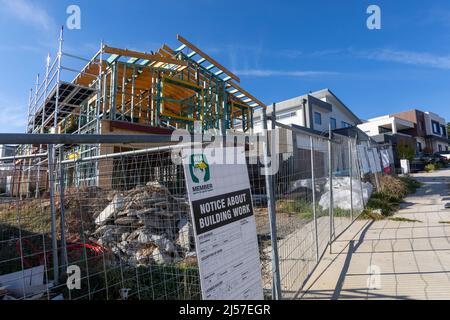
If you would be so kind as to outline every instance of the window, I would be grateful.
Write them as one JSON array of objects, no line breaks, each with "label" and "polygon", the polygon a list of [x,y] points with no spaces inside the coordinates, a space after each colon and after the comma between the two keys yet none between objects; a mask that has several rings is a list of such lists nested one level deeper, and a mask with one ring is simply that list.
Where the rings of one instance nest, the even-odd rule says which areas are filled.
[{"label": "window", "polygon": [[392,129],[383,127],[380,126],[379,128],[379,132],[380,134],[387,133],[392,133]]},{"label": "window", "polygon": [[446,151],[449,151],[449,147],[447,146],[445,147]]},{"label": "window", "polygon": [[296,116],[296,112],[292,112],[290,113],[289,113],[277,115],[277,120],[280,120],[288,118],[294,117]]},{"label": "window", "polygon": [[421,142],[417,142],[417,152],[422,152],[423,151],[422,147],[422,143]]},{"label": "window", "polygon": [[441,133],[440,126],[438,122],[434,121],[432,121],[432,130],[434,134],[440,135]]},{"label": "window", "polygon": [[438,146],[439,152],[440,152],[444,151],[442,150],[442,146],[440,143]]},{"label": "window", "polygon": [[330,118],[330,121],[331,129],[337,129],[337,123],[335,118]]},{"label": "window", "polygon": [[342,128],[347,128],[352,127],[352,125],[344,121],[341,122]]},{"label": "window", "polygon": [[446,127],[443,125],[441,125],[441,134],[443,137],[447,137]]},{"label": "window", "polygon": [[322,118],[320,113],[318,112],[314,112],[314,123],[320,125],[322,124]]}]

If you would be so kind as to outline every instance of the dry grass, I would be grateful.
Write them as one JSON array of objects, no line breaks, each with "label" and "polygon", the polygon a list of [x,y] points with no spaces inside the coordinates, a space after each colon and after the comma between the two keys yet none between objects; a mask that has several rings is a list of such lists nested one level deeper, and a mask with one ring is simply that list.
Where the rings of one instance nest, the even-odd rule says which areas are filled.
[{"label": "dry grass", "polygon": [[392,217],[394,218],[390,218],[387,220],[399,222],[404,222],[419,223],[423,223],[423,221],[419,220],[406,218],[402,217]]},{"label": "dry grass", "polygon": [[[400,177],[384,175],[380,177],[380,183],[383,191],[373,193],[367,205],[366,211],[362,216],[363,219],[381,220],[392,215],[398,211],[400,203],[402,202],[405,196],[416,192],[416,189],[422,186],[421,183],[410,177]],[[393,221],[402,221],[399,218]],[[419,222],[417,221],[407,221],[410,222]],[[377,213],[378,210],[381,214]],[[402,220],[405,222],[408,220]]]},{"label": "dry grass", "polygon": [[381,189],[385,193],[394,196],[398,198],[402,198],[405,197],[408,193],[408,188],[404,181],[403,181],[399,178],[387,175],[385,175],[381,177],[380,181],[381,185]]},{"label": "dry grass", "polygon": [[409,194],[415,193],[416,189],[417,189],[424,185],[413,178],[408,176],[402,177],[383,175],[380,179],[381,188],[383,193],[402,199]]},{"label": "dry grass", "polygon": [[[84,236],[85,231],[92,232],[95,228],[93,216],[99,212],[108,204],[107,193],[100,190],[101,189],[87,188],[76,192],[69,190],[65,193],[64,199],[66,235],[68,241],[77,241]],[[35,199],[16,201],[9,203],[0,204],[0,231],[11,228],[34,234],[46,234],[50,232],[51,228],[51,217],[50,202],[49,198],[43,198],[39,199]],[[60,208],[59,197],[55,204],[56,212],[57,234],[60,235]],[[0,232],[0,240],[12,236],[4,232]]]}]

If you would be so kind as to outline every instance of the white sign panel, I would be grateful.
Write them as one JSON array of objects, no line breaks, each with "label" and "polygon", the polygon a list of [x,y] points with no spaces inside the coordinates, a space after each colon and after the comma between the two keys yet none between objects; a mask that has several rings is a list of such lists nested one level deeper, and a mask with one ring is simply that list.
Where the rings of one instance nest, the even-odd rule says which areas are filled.
[{"label": "white sign panel", "polygon": [[261,268],[255,221],[253,210],[250,187],[244,148],[224,148],[228,159],[234,159],[235,154],[238,158],[231,164],[214,164],[201,149],[183,149],[183,162],[195,236],[197,256],[201,281],[202,297],[206,300],[259,300],[263,299]]},{"label": "white sign panel", "polygon": [[390,159],[388,150],[383,149],[380,153],[381,153],[381,157],[383,166],[383,168],[386,168],[390,166]]}]

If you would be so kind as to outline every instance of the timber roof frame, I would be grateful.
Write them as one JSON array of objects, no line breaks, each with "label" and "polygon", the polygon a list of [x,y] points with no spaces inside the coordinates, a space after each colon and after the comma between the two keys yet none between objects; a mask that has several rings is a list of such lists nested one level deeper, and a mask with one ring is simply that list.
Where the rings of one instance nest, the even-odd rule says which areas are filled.
[{"label": "timber roof frame", "polygon": [[[76,77],[73,82],[75,83],[88,76],[85,74],[87,70],[99,71],[101,65],[103,73],[110,64],[121,59],[121,62],[134,65],[137,67],[146,67],[159,68],[163,70],[172,71],[176,73],[182,72],[191,65],[196,65],[215,76],[219,80],[225,82],[225,90],[231,97],[231,101],[236,101],[247,106],[252,109],[267,108],[266,104],[262,102],[240,86],[240,78],[192,43],[180,35],[177,35],[177,39],[182,45],[174,51],[169,46],[165,44],[156,52],[148,53],[125,49],[117,48],[102,44],[101,48]],[[95,82],[95,77],[89,74],[90,82]],[[102,64],[99,63],[102,59]]]}]

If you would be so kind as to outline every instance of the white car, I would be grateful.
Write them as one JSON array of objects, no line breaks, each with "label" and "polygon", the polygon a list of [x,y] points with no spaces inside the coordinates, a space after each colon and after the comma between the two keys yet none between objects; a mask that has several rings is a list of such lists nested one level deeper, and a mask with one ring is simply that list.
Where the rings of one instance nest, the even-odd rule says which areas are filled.
[{"label": "white car", "polygon": [[444,157],[448,160],[450,161],[450,151],[442,151],[437,153],[439,156]]}]

